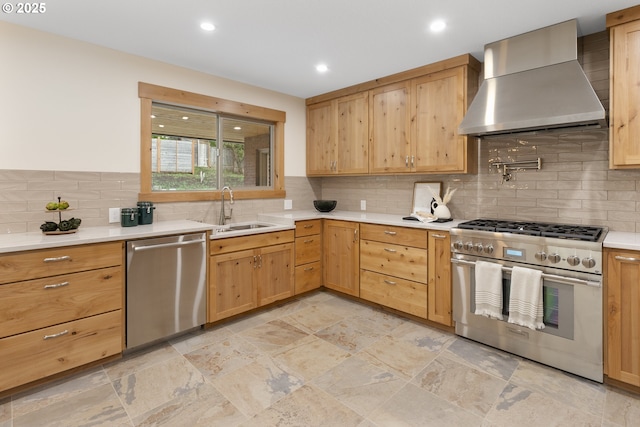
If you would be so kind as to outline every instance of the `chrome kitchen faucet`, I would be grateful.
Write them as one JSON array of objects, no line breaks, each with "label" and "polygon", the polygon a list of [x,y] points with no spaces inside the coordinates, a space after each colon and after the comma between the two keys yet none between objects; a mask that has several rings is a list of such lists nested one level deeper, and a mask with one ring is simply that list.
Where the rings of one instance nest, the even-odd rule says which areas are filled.
[{"label": "chrome kitchen faucet", "polygon": [[226,220],[231,219],[233,210],[230,205],[230,211],[229,216],[226,216],[225,211],[225,197],[224,199],[225,190],[228,190],[230,199],[229,203],[231,206],[234,202],[232,189],[228,186],[224,186],[221,191],[221,203],[220,214],[219,225],[225,225]]}]

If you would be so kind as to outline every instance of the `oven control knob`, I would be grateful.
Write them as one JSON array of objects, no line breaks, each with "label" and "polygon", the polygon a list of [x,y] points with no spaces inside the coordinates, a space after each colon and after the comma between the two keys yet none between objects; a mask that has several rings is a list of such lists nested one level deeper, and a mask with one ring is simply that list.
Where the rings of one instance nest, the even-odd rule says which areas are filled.
[{"label": "oven control knob", "polygon": [[484,248],[484,251],[488,254],[492,254],[494,251],[494,247],[490,244]]},{"label": "oven control knob", "polygon": [[544,251],[540,251],[535,254],[535,258],[539,261],[544,261],[547,259],[547,255]]},{"label": "oven control knob", "polygon": [[472,242],[466,242],[464,246],[464,248],[468,251],[472,251],[474,246]]},{"label": "oven control knob", "polygon": [[556,253],[548,255],[548,259],[549,261],[554,264],[558,263],[561,259],[560,255]]},{"label": "oven control knob", "polygon": [[587,268],[594,268],[596,264],[596,262],[593,258],[590,257],[582,259],[582,265]]},{"label": "oven control knob", "polygon": [[474,249],[479,253],[483,252],[483,245],[480,243],[478,243],[474,245]]},{"label": "oven control knob", "polygon": [[462,241],[459,240],[453,243],[454,250],[461,250],[463,249],[463,245]]},{"label": "oven control knob", "polygon": [[576,256],[575,255],[571,255],[567,257],[567,261],[569,265],[574,266],[578,265],[580,263],[580,259]]}]

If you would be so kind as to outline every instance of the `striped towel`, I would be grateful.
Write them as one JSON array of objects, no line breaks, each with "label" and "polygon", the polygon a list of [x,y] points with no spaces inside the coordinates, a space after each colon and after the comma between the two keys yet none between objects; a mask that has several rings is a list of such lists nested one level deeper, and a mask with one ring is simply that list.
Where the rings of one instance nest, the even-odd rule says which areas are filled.
[{"label": "striped towel", "polygon": [[475,272],[475,309],[474,314],[496,319],[503,320],[502,310],[503,306],[502,287],[502,267],[500,264],[481,261],[476,261]]},{"label": "striped towel", "polygon": [[543,290],[542,271],[520,267],[513,267],[511,279],[510,295],[509,300],[509,315],[508,322],[536,330],[544,328],[543,317]]}]

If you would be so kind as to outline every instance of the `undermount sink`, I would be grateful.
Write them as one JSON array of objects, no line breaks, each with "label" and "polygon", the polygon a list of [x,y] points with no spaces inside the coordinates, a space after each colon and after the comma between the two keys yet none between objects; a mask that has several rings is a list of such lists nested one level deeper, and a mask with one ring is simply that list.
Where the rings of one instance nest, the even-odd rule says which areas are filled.
[{"label": "undermount sink", "polygon": [[219,228],[215,231],[218,233],[230,232],[234,231],[247,230],[263,228],[275,226],[273,224],[253,223],[243,224],[232,225],[223,228]]}]

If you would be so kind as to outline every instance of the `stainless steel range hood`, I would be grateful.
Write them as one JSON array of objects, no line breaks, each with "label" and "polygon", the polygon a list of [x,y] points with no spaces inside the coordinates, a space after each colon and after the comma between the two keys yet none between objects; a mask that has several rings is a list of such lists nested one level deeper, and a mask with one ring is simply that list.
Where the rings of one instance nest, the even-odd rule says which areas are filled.
[{"label": "stainless steel range hood", "polygon": [[605,111],[577,60],[577,21],[571,20],[535,31],[485,45],[485,79],[459,127],[459,133],[478,136],[527,132],[552,129],[583,129],[589,127],[606,127]]}]

